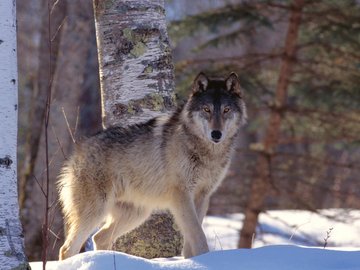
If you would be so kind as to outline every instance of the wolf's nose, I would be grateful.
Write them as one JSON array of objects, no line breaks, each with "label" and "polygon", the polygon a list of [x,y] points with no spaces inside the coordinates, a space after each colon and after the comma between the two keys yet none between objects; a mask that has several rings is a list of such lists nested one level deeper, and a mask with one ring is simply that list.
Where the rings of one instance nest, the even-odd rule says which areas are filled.
[{"label": "wolf's nose", "polygon": [[211,132],[211,135],[212,139],[217,140],[219,140],[222,136],[222,135],[221,131],[217,130],[215,130]]}]

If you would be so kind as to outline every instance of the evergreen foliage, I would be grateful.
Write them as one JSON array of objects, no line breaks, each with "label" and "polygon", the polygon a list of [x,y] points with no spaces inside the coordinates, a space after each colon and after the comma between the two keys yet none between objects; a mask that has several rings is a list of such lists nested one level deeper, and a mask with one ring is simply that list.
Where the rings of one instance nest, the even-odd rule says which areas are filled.
[{"label": "evergreen foliage", "polygon": [[[279,74],[279,64],[284,54],[284,35],[292,6],[292,1],[257,0],[244,1],[184,18],[184,20],[174,22],[169,26],[172,39],[179,43],[184,38],[206,33],[207,37],[206,41],[195,45],[194,49],[202,56],[192,60],[182,60],[176,63],[178,86],[180,94],[185,92],[190,80],[198,70],[204,70],[211,74],[225,74],[231,70],[238,71],[251,113],[247,133],[252,138],[262,136],[264,124],[271,110],[280,110],[283,118],[281,126],[282,134],[273,157],[271,158],[273,187],[276,193],[286,193],[288,207],[299,207],[313,209],[326,206],[340,205],[348,207],[360,206],[360,202],[356,197],[360,192],[355,183],[360,167],[356,165],[356,159],[360,157],[359,139],[360,125],[360,3],[352,0],[337,1],[333,0],[305,1],[296,52],[293,74],[290,81],[286,106],[279,109],[273,100]],[[224,56],[205,53],[215,47],[220,51],[232,50],[236,52],[236,47],[241,48],[246,46],[247,50],[240,50],[231,57]],[[344,168],[351,170],[336,187],[333,186]],[[243,171],[248,171],[247,176],[250,180],[253,176],[250,170],[257,170],[252,166],[239,165]],[[243,152],[259,149],[255,141]],[[274,201],[270,197],[268,207],[279,205],[281,200]],[[344,160],[338,162],[339,156],[346,156]],[[329,195],[318,196],[324,192]],[[330,205],[323,204],[330,200]]]}]

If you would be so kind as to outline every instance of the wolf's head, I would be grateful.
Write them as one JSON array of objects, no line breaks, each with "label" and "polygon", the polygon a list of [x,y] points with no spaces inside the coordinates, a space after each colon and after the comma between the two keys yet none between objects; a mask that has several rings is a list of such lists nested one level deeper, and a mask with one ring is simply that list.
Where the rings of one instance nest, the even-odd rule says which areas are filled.
[{"label": "wolf's head", "polygon": [[234,136],[238,131],[241,125],[245,123],[247,118],[246,107],[243,99],[239,81],[236,74],[232,73],[225,79],[216,79],[208,78],[204,73],[200,73],[194,80],[192,93],[185,107],[185,113],[187,122],[191,131],[198,136],[215,144],[220,143],[225,140]]}]

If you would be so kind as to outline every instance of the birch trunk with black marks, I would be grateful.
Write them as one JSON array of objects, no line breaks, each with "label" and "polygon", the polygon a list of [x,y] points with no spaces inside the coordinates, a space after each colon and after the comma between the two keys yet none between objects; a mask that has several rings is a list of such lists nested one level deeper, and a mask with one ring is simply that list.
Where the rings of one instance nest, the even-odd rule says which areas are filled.
[{"label": "birch trunk with black marks", "polygon": [[[161,114],[173,108],[175,103],[173,69],[171,54],[166,27],[164,4],[164,0],[122,0],[106,1],[94,0],[94,8],[99,59],[102,102],[103,127],[106,128],[112,125],[127,125],[140,122]],[[174,229],[173,221],[169,215],[160,214],[152,217],[149,221],[129,234],[118,239],[114,249],[147,258],[162,257],[169,257],[177,255],[181,252],[181,237],[178,231]]]},{"label": "birch trunk with black marks", "polygon": [[279,141],[282,116],[282,112],[286,105],[288,88],[291,77],[296,55],[296,47],[299,29],[301,22],[302,9],[305,4],[305,0],[294,0],[290,8],[290,15],[288,28],[285,42],[284,53],[281,64],[275,95],[274,105],[271,111],[264,138],[260,144],[261,146],[256,168],[258,174],[253,180],[249,197],[245,211],[245,217],[241,231],[238,246],[240,248],[251,248],[253,239],[255,235],[258,222],[258,216],[263,211],[264,203],[269,191],[271,176],[271,158]]},{"label": "birch trunk with black marks", "polygon": [[16,153],[17,143],[17,113],[18,107],[17,92],[18,88],[16,38],[16,3],[12,0],[1,0],[0,5],[0,101],[0,194],[0,265],[1,269],[27,269],[28,266],[24,251],[22,228],[19,218],[18,196],[17,189],[17,157]]}]

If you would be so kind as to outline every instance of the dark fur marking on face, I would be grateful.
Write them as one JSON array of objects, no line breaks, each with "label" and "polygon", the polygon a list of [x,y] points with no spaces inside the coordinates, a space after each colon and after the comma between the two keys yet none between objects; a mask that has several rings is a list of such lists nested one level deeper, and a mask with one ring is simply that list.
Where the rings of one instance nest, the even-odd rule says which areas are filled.
[{"label": "dark fur marking on face", "polygon": [[229,91],[227,90],[226,81],[217,79],[215,80],[209,80],[207,85],[206,91],[202,91],[194,92],[191,98],[191,102],[189,107],[189,111],[201,111],[204,105],[208,104],[212,104],[215,110],[220,110],[221,106],[222,105],[226,106],[227,105],[231,106],[234,110],[234,107],[237,111],[242,113],[242,108],[241,103],[243,102],[240,96],[237,92]]}]

